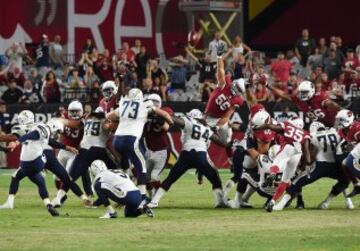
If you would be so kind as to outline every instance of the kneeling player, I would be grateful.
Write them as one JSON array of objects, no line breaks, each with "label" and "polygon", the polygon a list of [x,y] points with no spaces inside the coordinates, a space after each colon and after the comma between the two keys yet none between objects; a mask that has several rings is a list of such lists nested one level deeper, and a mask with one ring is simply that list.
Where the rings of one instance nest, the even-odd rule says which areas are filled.
[{"label": "kneeling player", "polygon": [[120,171],[112,171],[108,170],[106,165],[102,160],[97,160],[92,163],[90,167],[90,171],[94,179],[93,183],[93,187],[98,197],[97,201],[94,202],[94,205],[103,205],[107,208],[107,212],[100,218],[108,219],[111,218],[117,218],[117,213],[110,204],[110,200],[122,205],[125,206],[124,211],[125,217],[137,217],[145,212],[149,217],[153,217],[153,212],[147,207],[141,205],[142,199],[140,191],[136,186],[131,180],[128,175]]},{"label": "kneeling player", "polygon": [[170,171],[169,175],[162,183],[160,187],[148,205],[151,209],[157,207],[161,198],[180,177],[190,168],[195,167],[211,182],[216,201],[215,207],[226,207],[227,205],[225,198],[223,194],[221,181],[217,171],[213,165],[209,161],[207,150],[209,140],[224,147],[228,147],[228,144],[220,140],[218,135],[214,134],[208,126],[204,122],[202,119],[203,115],[201,111],[194,109],[188,113],[188,117],[181,118],[173,117],[173,122],[183,129],[183,149],[174,167]]}]

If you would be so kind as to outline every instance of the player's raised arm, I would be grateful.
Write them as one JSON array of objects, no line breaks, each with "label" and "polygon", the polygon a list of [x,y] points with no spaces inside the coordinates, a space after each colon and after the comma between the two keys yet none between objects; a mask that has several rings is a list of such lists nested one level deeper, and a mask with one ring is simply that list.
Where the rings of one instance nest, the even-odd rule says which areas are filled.
[{"label": "player's raised arm", "polygon": [[271,89],[272,93],[278,96],[283,99],[290,101],[291,101],[291,97],[282,90],[273,86],[269,84],[266,84],[266,86],[270,91]]},{"label": "player's raised arm", "polygon": [[175,124],[182,128],[182,130],[185,126],[185,122],[184,119],[181,118],[176,116],[172,116],[172,119],[174,123]]},{"label": "player's raised arm", "polygon": [[324,101],[323,106],[325,108],[327,108],[332,111],[336,112],[336,113],[342,109],[342,107],[335,102],[329,99],[328,99]]},{"label": "player's raised arm", "polygon": [[228,122],[235,111],[236,110],[236,106],[233,106],[228,109],[228,110],[221,119],[220,118],[216,125],[217,127],[221,127],[227,123],[228,123]]},{"label": "player's raised arm", "polygon": [[225,80],[225,70],[224,63],[222,55],[224,54],[225,50],[225,45],[221,43],[220,42],[217,46],[217,69],[216,76],[218,84],[219,85],[223,85],[226,83]]},{"label": "player's raised arm", "polygon": [[159,108],[155,108],[154,110],[153,108],[154,113],[161,117],[163,117],[168,124],[170,125],[174,124],[174,122],[172,118],[169,113],[168,113],[165,111]]},{"label": "player's raised arm", "polygon": [[231,143],[226,143],[225,141],[221,140],[219,136],[216,134],[212,134],[212,136],[210,138],[211,141],[218,145],[222,147],[225,147],[226,148],[231,146]]}]

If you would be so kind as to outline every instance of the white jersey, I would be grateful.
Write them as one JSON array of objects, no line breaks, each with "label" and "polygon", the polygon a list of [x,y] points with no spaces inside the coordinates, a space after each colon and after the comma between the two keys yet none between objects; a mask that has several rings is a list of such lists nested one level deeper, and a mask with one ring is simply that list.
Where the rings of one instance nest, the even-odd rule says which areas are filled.
[{"label": "white jersey", "polygon": [[102,128],[103,124],[103,119],[93,118],[89,118],[91,119],[86,119],[84,123],[85,124],[84,129],[84,134],[81,142],[80,145],[81,148],[88,149],[93,146],[96,147],[106,148],[106,144],[109,136],[108,132],[106,131]]},{"label": "white jersey", "polygon": [[[11,128],[11,134],[16,135],[18,137],[20,137],[24,135],[29,132],[33,127],[37,125],[38,124],[29,124],[25,125],[16,125]],[[47,143],[44,147],[44,150],[48,150],[46,149],[52,150],[52,146],[51,148]]]},{"label": "white jersey", "polygon": [[258,158],[257,162],[258,164],[258,171],[260,178],[258,186],[260,190],[268,194],[273,195],[278,185],[281,181],[281,180],[283,174],[283,170],[281,170],[277,173],[275,178],[272,184],[268,184],[268,185],[264,187],[262,186],[270,174],[270,167],[272,166],[272,162],[268,156],[263,154],[261,154]]},{"label": "white jersey", "polygon": [[337,147],[341,140],[339,135],[335,128],[330,128],[325,130],[316,132],[311,134],[311,142],[317,149],[316,161],[334,163],[335,161],[335,156]]},{"label": "white jersey", "polygon": [[101,189],[105,189],[110,191],[119,197],[122,198],[126,196],[127,192],[139,190],[129,177],[129,176],[121,171],[113,171],[107,170],[100,173],[96,176],[94,180],[94,185],[97,181],[101,183]]},{"label": "white jersey", "polygon": [[37,140],[28,140],[22,143],[22,147],[20,156],[20,160],[23,161],[31,161],[43,155],[43,151],[44,151],[46,146],[48,146],[48,142],[51,134],[49,128],[46,124],[40,123],[32,127],[29,132],[33,131],[37,131],[41,137]]},{"label": "white jersey", "polygon": [[204,125],[194,119],[187,117],[183,117],[185,124],[183,131],[182,137],[183,143],[182,150],[189,151],[193,150],[198,151],[207,151],[208,145],[210,138],[213,134],[212,129],[211,131],[210,127]]},{"label": "white jersey", "polygon": [[136,101],[125,98],[121,98],[119,106],[116,111],[119,116],[119,124],[117,129],[114,135],[125,136],[134,136],[138,138],[141,138],[143,131],[144,126],[148,119],[148,115],[154,108],[153,102],[149,100],[145,101]]}]

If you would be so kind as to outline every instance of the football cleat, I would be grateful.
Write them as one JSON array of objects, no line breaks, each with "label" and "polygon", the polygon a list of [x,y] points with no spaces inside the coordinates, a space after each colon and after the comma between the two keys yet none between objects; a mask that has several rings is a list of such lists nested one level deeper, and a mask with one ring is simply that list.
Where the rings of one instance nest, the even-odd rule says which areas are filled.
[{"label": "football cleat", "polygon": [[324,201],[325,202],[320,203],[318,207],[318,209],[320,209],[325,210],[329,208],[329,203],[328,203]]},{"label": "football cleat", "polygon": [[61,206],[62,205],[60,200],[56,197],[52,200],[51,204],[52,204],[54,208],[60,208]]},{"label": "football cleat", "polygon": [[272,212],[273,210],[274,204],[275,206],[275,201],[274,200],[270,200],[268,204],[267,204],[265,208],[267,212]]},{"label": "football cleat", "polygon": [[106,219],[117,218],[118,216],[117,217],[117,212],[116,211],[113,213],[108,212],[103,215],[104,216],[98,217],[101,219]]},{"label": "football cleat", "polygon": [[144,205],[143,208],[143,213],[147,215],[148,217],[152,218],[154,217],[154,213],[151,208],[150,208],[146,205]]},{"label": "football cleat", "polygon": [[353,197],[360,193],[360,186],[356,185],[355,187],[354,185],[353,191],[349,194],[346,196],[349,198]]},{"label": "football cleat", "polygon": [[253,206],[247,202],[243,201],[240,201],[240,208],[246,209],[253,208]]},{"label": "football cleat", "polygon": [[48,204],[47,207],[48,212],[53,216],[55,217],[60,215],[58,211],[52,206],[54,205]]},{"label": "football cleat", "polygon": [[355,208],[351,199],[352,198],[346,198],[345,200],[345,204],[347,209],[354,209]]},{"label": "football cleat", "polygon": [[239,209],[240,207],[240,203],[237,201],[233,200],[229,200],[228,202],[228,206],[233,209]]},{"label": "football cleat", "polygon": [[12,204],[7,201],[8,202],[3,203],[5,204],[0,205],[0,209],[14,209],[14,204]]},{"label": "football cleat", "polygon": [[87,208],[92,208],[92,206],[93,202],[89,199],[84,199],[83,202],[84,207]]},{"label": "football cleat", "polygon": [[302,198],[303,197],[298,197],[297,200],[296,208],[299,209],[304,209],[305,208],[305,204]]}]

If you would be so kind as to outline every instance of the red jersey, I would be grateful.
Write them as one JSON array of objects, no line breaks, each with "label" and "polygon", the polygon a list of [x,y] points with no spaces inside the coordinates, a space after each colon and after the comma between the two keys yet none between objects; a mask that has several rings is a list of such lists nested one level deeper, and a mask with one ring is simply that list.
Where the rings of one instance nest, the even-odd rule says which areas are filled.
[{"label": "red jersey", "polygon": [[268,129],[264,129],[266,130],[256,130],[253,132],[253,136],[256,141],[260,141],[264,143],[268,143],[272,142],[275,138],[276,136],[276,132],[272,130]]},{"label": "red jersey", "polygon": [[[73,129],[65,126],[64,131],[61,138],[62,143],[68,146],[78,148],[83,137],[84,131],[84,129],[83,128],[79,129]],[[65,119],[69,119],[68,114],[66,111],[64,115]]]},{"label": "red jersey", "polygon": [[288,144],[292,144],[296,142],[297,142],[301,144],[305,144],[304,143],[306,139],[310,139],[310,135],[307,131],[302,129],[295,126],[289,122],[287,121],[283,121],[285,122],[281,122],[280,124],[283,130],[283,134],[281,136],[280,134],[279,141],[280,145]]},{"label": "red jersey", "polygon": [[243,98],[238,96],[233,96],[231,92],[231,84],[225,84],[225,86],[221,87],[217,87],[211,94],[209,98],[209,100],[206,107],[205,113],[212,117],[219,118],[223,117],[226,112],[232,107],[237,107],[241,106],[244,102]]},{"label": "red jersey", "polygon": [[[162,125],[159,124],[156,119],[152,119],[146,124],[145,129],[145,140],[147,148],[151,150],[152,151],[158,151],[166,149],[168,149],[169,145],[169,140],[167,135],[167,131],[162,130]],[[167,112],[171,115],[173,114],[173,110],[171,108],[167,107],[162,107],[161,109]]]},{"label": "red jersey", "polygon": [[296,95],[292,96],[292,100],[297,106],[305,115],[307,117],[312,121],[319,121],[323,123],[324,125],[329,127],[333,126],[333,125],[335,121],[336,112],[330,110],[324,107],[324,102],[329,99],[327,95],[324,91],[320,91],[315,93],[311,100],[308,101],[304,101],[300,100]]},{"label": "red jersey", "polygon": [[344,139],[349,142],[357,143],[360,142],[360,121],[354,121],[347,132],[346,134],[344,131],[344,129],[340,129],[339,132],[340,137]]},{"label": "red jersey", "polygon": [[108,102],[105,98],[102,98],[100,102],[99,101],[99,106],[103,109],[105,113],[107,113],[117,108],[118,104],[117,106],[117,98],[116,95],[112,96],[109,100]]}]

